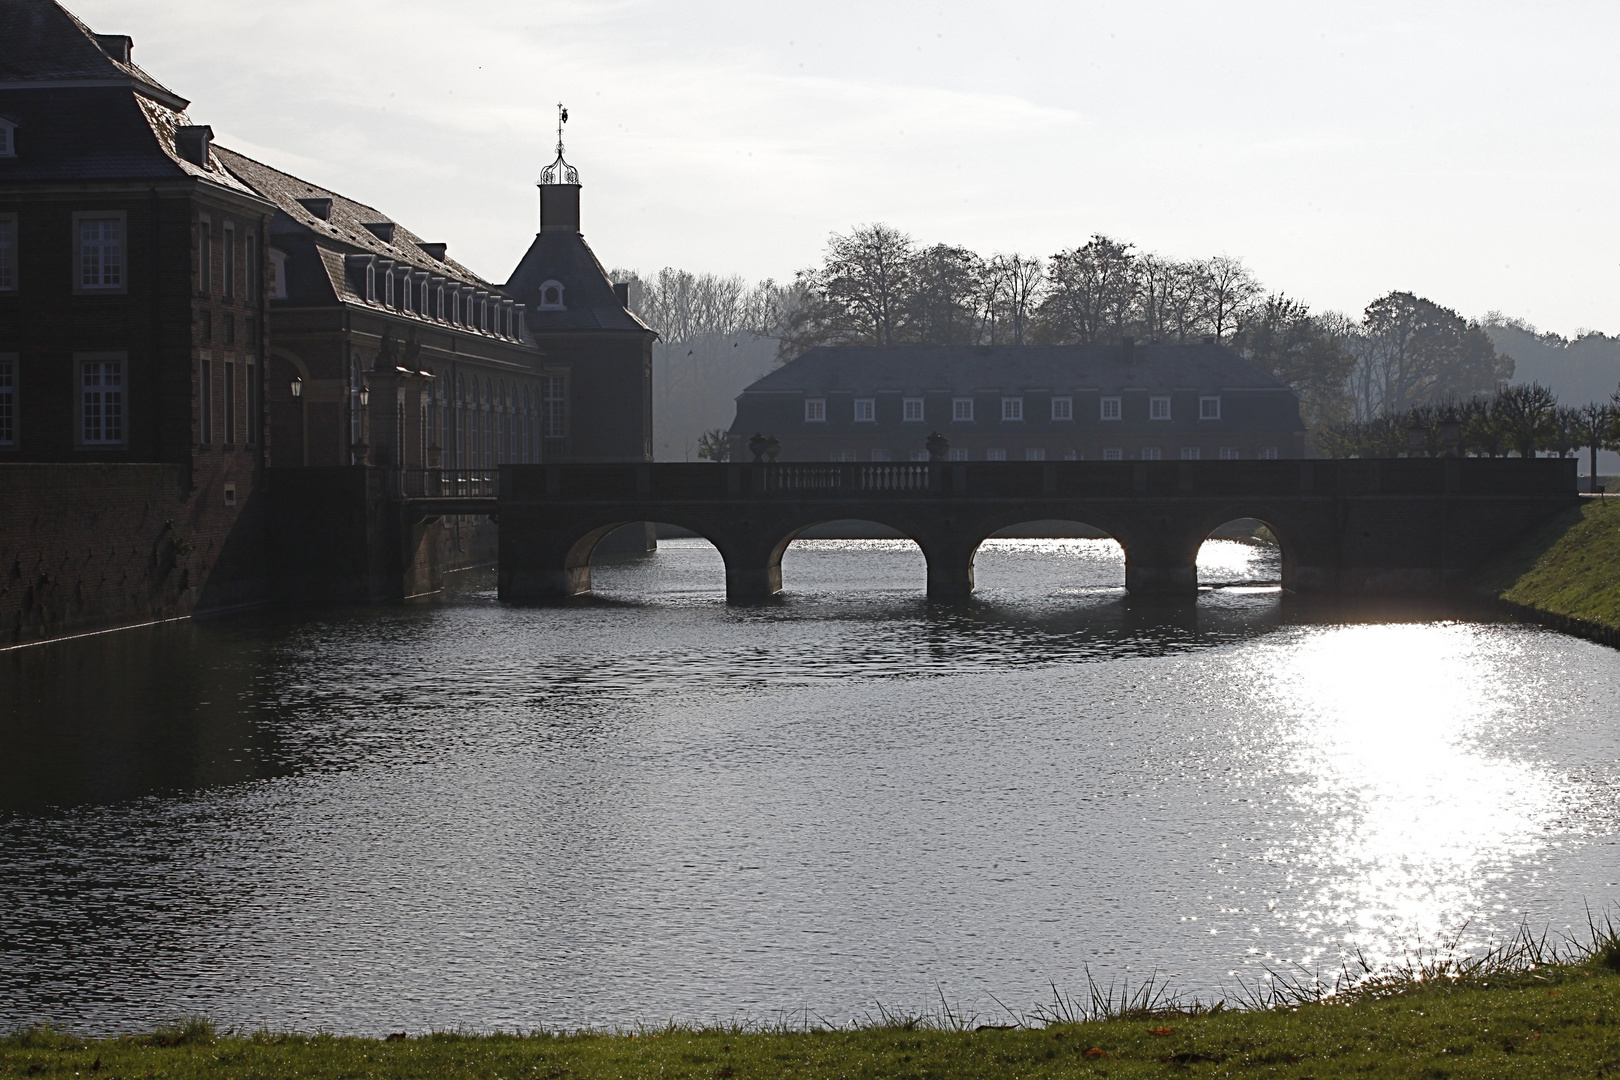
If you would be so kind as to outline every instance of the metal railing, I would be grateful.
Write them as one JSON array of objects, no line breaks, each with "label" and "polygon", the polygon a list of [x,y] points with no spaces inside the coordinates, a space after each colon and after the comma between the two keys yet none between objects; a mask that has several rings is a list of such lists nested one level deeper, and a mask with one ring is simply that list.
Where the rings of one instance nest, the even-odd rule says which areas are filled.
[{"label": "metal railing", "polygon": [[764,490],[779,492],[841,491],[848,492],[911,492],[928,490],[930,473],[928,464],[775,464],[764,467],[760,474]]},{"label": "metal railing", "polygon": [[499,472],[495,469],[469,469],[429,468],[429,469],[396,469],[395,494],[405,498],[496,498],[499,493]]}]

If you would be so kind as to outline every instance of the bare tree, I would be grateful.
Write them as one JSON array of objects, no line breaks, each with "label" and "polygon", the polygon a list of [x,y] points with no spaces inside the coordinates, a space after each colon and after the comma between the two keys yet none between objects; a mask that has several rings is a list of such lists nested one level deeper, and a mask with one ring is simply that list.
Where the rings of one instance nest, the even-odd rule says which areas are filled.
[{"label": "bare tree", "polygon": [[1044,282],[1044,270],[1041,259],[1015,255],[996,254],[987,265],[983,277],[981,326],[984,344],[1024,345],[1037,298]]},{"label": "bare tree", "polygon": [[1520,457],[1529,458],[1552,436],[1557,409],[1556,397],[1550,389],[1537,382],[1506,387],[1497,394],[1492,404],[1492,412],[1508,444],[1519,451]]},{"label": "bare tree", "polygon": [[1129,245],[1099,234],[1080,247],[1061,252],[1051,257],[1048,269],[1048,288],[1039,310],[1044,338],[1055,343],[1095,343],[1116,340],[1123,333],[1135,299],[1135,258]]},{"label": "bare tree", "polygon": [[1218,341],[1239,328],[1243,319],[1263,291],[1259,282],[1239,259],[1223,255],[1211,258],[1200,265],[1204,315],[1206,321]]}]

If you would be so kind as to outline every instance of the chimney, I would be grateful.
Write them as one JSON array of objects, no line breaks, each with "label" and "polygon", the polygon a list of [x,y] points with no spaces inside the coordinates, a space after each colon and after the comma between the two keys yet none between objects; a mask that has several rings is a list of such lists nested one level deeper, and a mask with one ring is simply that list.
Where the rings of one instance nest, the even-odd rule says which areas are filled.
[{"label": "chimney", "polygon": [[322,221],[330,221],[332,206],[332,199],[328,197],[312,197],[295,200],[313,216]]},{"label": "chimney", "polygon": [[580,184],[539,184],[541,199],[541,232],[551,231],[579,233],[580,229]]},{"label": "chimney", "polygon": [[103,53],[110,58],[120,63],[127,64],[131,63],[133,43],[131,37],[125,35],[107,34],[96,34],[91,35]]},{"label": "chimney", "polygon": [[184,159],[203,168],[209,168],[210,150],[213,135],[210,125],[182,125],[175,128],[176,152]]},{"label": "chimney", "polygon": [[627,282],[615,282],[613,286],[614,293],[617,300],[621,306],[628,310],[630,306],[630,284]]},{"label": "chimney", "polygon": [[392,244],[395,232],[395,222],[372,222],[370,223],[363,223],[365,228],[383,242]]},{"label": "chimney", "polygon": [[1126,365],[1133,365],[1135,358],[1135,340],[1133,336],[1126,335],[1121,338],[1122,359]]},{"label": "chimney", "polygon": [[417,246],[432,258],[438,261],[444,261],[447,249],[447,244],[440,242],[420,242]]}]

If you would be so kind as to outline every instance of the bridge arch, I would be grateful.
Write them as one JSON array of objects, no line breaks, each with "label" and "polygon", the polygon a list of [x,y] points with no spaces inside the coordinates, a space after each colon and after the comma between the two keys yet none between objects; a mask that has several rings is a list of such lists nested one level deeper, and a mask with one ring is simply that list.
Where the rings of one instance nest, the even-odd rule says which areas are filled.
[{"label": "bridge arch", "polygon": [[[1293,553],[1294,539],[1290,530],[1263,518],[1246,515],[1213,525],[1198,549],[1196,560],[1199,587],[1246,584],[1274,585],[1283,583],[1284,569]],[[1283,534],[1289,534],[1289,541],[1285,544]]]},{"label": "bridge arch", "polygon": [[1055,550],[1073,555],[1072,569],[1080,576],[1074,579],[1066,578],[1060,588],[1081,584],[1107,588],[1124,586],[1125,548],[1106,523],[1076,516],[1045,518],[1026,518],[1016,521],[990,520],[995,527],[980,537],[969,555],[967,587],[974,589],[980,587],[981,554],[986,556],[983,568],[990,571],[989,583],[995,584],[998,572],[1006,572],[1023,556],[1033,555],[1037,550],[1049,555]]}]

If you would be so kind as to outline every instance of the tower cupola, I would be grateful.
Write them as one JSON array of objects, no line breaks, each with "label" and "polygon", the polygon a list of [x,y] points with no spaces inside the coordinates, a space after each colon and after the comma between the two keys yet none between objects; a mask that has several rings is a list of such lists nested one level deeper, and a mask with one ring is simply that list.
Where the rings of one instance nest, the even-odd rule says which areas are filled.
[{"label": "tower cupola", "polygon": [[580,183],[577,169],[566,162],[564,156],[563,128],[569,117],[565,107],[559,102],[558,113],[556,159],[542,171],[539,183],[541,223],[542,232],[555,231],[580,232]]}]

